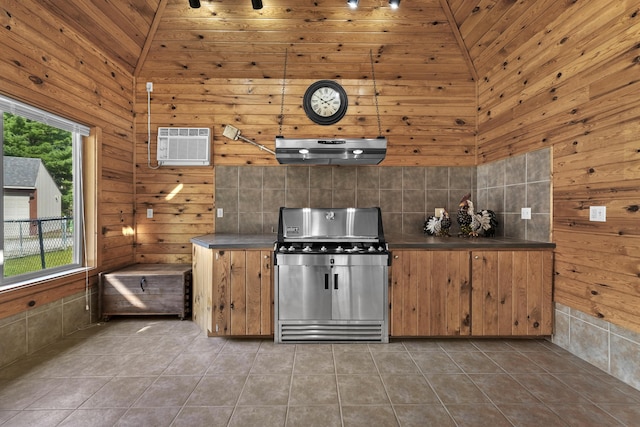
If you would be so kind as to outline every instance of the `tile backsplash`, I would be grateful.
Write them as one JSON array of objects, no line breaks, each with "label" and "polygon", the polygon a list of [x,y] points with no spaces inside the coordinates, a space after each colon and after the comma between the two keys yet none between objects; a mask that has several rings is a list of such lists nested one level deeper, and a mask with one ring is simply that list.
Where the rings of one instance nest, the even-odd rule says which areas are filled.
[{"label": "tile backsplash", "polygon": [[[550,149],[546,149],[476,167],[397,167],[373,166],[216,166],[215,171],[215,207],[223,210],[223,218],[216,218],[216,233],[277,233],[279,207],[381,207],[386,234],[422,234],[425,218],[434,214],[435,208],[445,207],[450,213],[454,223],[452,234],[459,232],[454,218],[460,199],[470,192],[476,209],[491,209],[497,213],[500,221],[497,235],[549,242],[551,215]],[[532,220],[520,220],[520,207],[532,207]]]},{"label": "tile backsplash", "polygon": [[216,218],[216,233],[268,233],[277,231],[279,207],[381,207],[385,233],[423,234],[423,224],[427,216],[432,215],[435,209],[442,206],[455,213],[459,201],[464,195],[475,191],[476,167],[394,167],[371,166],[217,166],[216,171],[216,208],[223,208],[223,218]]},{"label": "tile backsplash", "polygon": [[[497,236],[511,237],[537,241],[550,241],[551,221],[551,150],[547,148],[524,154],[477,167],[477,178],[476,207],[481,208],[485,206],[495,211],[498,216],[500,224]],[[521,210],[524,206],[531,208],[531,220],[521,220]]]}]

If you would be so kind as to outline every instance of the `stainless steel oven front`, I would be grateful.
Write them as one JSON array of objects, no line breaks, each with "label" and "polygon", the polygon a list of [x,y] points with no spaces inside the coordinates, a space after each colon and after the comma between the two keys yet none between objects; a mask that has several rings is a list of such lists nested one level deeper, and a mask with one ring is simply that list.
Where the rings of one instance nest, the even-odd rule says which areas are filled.
[{"label": "stainless steel oven front", "polygon": [[384,254],[279,254],[275,270],[275,293],[277,297],[275,317],[277,321],[276,342],[353,341],[388,342],[388,256]]}]

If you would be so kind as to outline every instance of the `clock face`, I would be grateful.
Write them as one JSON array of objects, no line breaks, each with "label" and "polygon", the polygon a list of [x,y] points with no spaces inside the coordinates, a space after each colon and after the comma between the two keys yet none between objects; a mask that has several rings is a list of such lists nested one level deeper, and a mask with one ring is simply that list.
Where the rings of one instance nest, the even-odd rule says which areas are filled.
[{"label": "clock face", "polygon": [[310,85],[305,93],[303,100],[303,105],[305,112],[310,119],[314,122],[321,125],[329,125],[337,123],[346,114],[348,102],[345,90],[336,82],[329,80],[321,80]]},{"label": "clock face", "polygon": [[341,103],[340,94],[334,89],[330,87],[321,87],[312,94],[311,99],[311,109],[317,114],[323,117],[329,117],[335,114],[339,110]]}]

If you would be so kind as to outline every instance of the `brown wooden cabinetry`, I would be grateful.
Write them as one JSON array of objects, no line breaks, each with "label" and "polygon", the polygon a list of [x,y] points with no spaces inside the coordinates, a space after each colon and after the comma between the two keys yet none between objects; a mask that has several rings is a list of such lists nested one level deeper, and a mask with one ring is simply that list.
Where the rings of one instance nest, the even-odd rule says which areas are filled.
[{"label": "brown wooden cabinetry", "polygon": [[413,250],[393,250],[390,272],[390,336],[422,337],[429,336],[535,336],[552,335],[552,308],[553,254],[551,250],[430,250],[417,249]]},{"label": "brown wooden cabinetry", "polygon": [[193,285],[193,301],[192,305],[193,309],[192,319],[201,329],[211,335],[212,315],[213,265],[214,251],[196,244],[192,245]]},{"label": "brown wooden cabinetry", "polygon": [[273,335],[272,251],[264,250],[229,250],[209,249],[194,245],[194,319],[202,329],[206,329],[211,336],[250,336]]},{"label": "brown wooden cabinetry", "polygon": [[553,251],[532,250],[506,251],[485,250],[472,252],[471,261],[472,305],[471,330],[473,336],[523,336],[550,335],[552,331],[552,301]]},{"label": "brown wooden cabinetry", "polygon": [[392,256],[390,298],[390,335],[395,336],[441,336],[470,335],[470,295],[471,289],[469,281],[469,251],[394,250]]}]

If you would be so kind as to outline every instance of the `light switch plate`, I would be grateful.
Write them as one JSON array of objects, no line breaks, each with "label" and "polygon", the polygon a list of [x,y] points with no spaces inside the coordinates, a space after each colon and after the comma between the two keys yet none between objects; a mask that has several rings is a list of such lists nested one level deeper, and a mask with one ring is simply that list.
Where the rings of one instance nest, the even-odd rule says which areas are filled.
[{"label": "light switch plate", "polygon": [[444,210],[444,208],[435,208],[434,215],[436,218],[440,218],[443,214]]},{"label": "light switch plate", "polygon": [[523,208],[521,208],[521,219],[531,220],[531,208],[527,207]]},{"label": "light switch plate", "polygon": [[217,216],[218,218],[222,218],[223,216],[223,208],[217,208]]},{"label": "light switch plate", "polygon": [[606,206],[590,206],[590,214],[589,219],[590,221],[599,222],[606,222]]},{"label": "light switch plate", "polygon": [[148,208],[147,211],[147,218],[153,218],[153,210],[152,208]]}]

